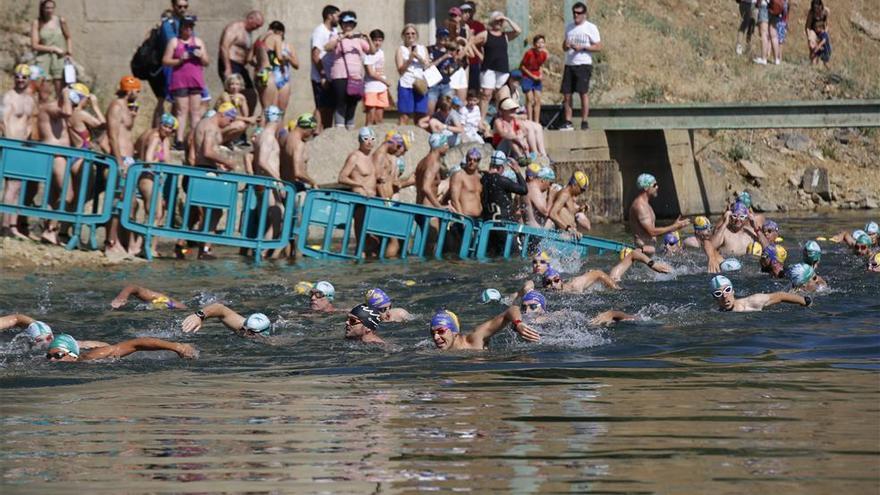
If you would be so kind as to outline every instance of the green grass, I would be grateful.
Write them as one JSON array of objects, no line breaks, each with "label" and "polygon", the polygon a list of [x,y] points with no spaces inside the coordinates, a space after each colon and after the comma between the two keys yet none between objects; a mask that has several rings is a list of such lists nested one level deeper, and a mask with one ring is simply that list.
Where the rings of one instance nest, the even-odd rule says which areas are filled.
[{"label": "green grass", "polygon": [[656,83],[651,83],[637,88],[634,96],[635,101],[639,103],[657,103],[663,101],[665,93],[665,87],[662,86]]},{"label": "green grass", "polygon": [[732,161],[736,162],[742,160],[749,160],[751,157],[751,151],[750,147],[739,141],[736,141],[727,151],[727,157]]}]

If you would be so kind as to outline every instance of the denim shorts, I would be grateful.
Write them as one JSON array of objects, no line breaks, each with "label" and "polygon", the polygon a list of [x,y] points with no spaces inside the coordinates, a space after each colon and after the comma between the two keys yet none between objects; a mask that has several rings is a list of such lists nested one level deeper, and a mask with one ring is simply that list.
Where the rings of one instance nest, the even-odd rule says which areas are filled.
[{"label": "denim shorts", "polygon": [[443,96],[452,96],[454,92],[449,83],[439,83],[429,89],[427,97],[429,101],[435,101],[439,100]]}]

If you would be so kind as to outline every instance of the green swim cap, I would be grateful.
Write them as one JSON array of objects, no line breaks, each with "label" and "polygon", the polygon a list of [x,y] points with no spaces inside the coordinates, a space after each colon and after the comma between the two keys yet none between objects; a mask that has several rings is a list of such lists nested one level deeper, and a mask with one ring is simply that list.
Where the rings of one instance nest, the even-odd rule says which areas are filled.
[{"label": "green swim cap", "polygon": [[815,274],[815,271],[812,266],[804,263],[800,263],[793,265],[789,268],[788,275],[793,287],[799,287],[805,285],[812,279]]},{"label": "green swim cap", "polygon": [[731,281],[726,277],[722,275],[718,275],[713,277],[710,283],[712,290],[718,290],[726,286],[732,286]]},{"label": "green swim cap", "polygon": [[870,238],[867,234],[863,234],[856,239],[856,244],[858,245],[862,245],[871,246],[872,242]]},{"label": "green swim cap", "polygon": [[821,258],[822,251],[820,245],[815,241],[808,241],[804,246],[803,251],[804,261],[810,264],[814,264],[819,262]]},{"label": "green swim cap", "polygon": [[653,186],[657,182],[655,177],[650,174],[644,173],[639,175],[637,179],[637,184],[640,190],[646,190]]},{"label": "green swim cap", "polygon": [[752,203],[752,199],[749,192],[743,191],[738,196],[738,201],[744,204],[747,208],[751,208]]},{"label": "green swim cap", "polygon": [[73,337],[67,334],[58,334],[49,345],[48,349],[60,349],[65,351],[70,355],[76,358],[78,358],[80,351],[79,345]]}]

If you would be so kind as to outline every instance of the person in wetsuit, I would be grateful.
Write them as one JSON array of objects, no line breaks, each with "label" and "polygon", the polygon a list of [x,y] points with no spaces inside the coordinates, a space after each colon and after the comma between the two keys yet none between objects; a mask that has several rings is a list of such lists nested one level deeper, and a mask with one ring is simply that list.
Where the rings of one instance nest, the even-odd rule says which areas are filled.
[{"label": "person in wetsuit", "polygon": [[[498,220],[515,221],[511,194],[526,195],[528,191],[526,182],[521,172],[519,165],[514,161],[510,162],[515,175],[515,181],[505,177],[503,173],[508,160],[505,154],[501,151],[495,151],[491,157],[489,171],[481,177],[482,189],[482,216],[484,220]],[[490,236],[490,251],[494,252],[503,247],[504,236],[494,232]]]}]

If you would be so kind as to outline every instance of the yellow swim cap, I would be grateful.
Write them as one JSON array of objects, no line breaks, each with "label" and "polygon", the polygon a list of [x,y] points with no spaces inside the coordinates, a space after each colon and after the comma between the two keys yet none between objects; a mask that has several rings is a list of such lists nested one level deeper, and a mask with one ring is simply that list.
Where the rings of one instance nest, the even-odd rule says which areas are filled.
[{"label": "yellow swim cap", "polygon": [[816,237],[816,241],[828,241],[827,237],[819,236],[820,237]]},{"label": "yellow swim cap", "polygon": [[880,252],[878,252],[874,254],[872,258],[874,264],[879,265],[880,265]]},{"label": "yellow swim cap", "polygon": [[300,295],[308,294],[311,290],[313,288],[313,284],[309,282],[305,281],[300,281],[295,285],[294,290],[295,294]]},{"label": "yellow swim cap", "polygon": [[620,260],[622,260],[628,255],[633,252],[633,249],[627,247],[620,251]]},{"label": "yellow swim cap", "polygon": [[776,243],[780,243],[784,241],[784,238],[780,236],[779,236],[773,241]]},{"label": "yellow swim cap", "polygon": [[542,250],[534,255],[532,259],[537,260],[550,261],[550,256],[548,252],[544,250]]},{"label": "yellow swim cap", "polygon": [[31,67],[25,64],[20,64],[14,67],[14,74],[23,75],[29,77],[31,74]]},{"label": "yellow swim cap", "polygon": [[71,90],[81,94],[81,95],[85,96],[89,96],[90,94],[90,90],[85,84],[81,83],[75,83],[70,86]]},{"label": "yellow swim cap", "polygon": [[760,242],[754,241],[748,244],[747,250],[747,254],[751,254],[751,255],[760,257],[763,251],[763,247]]},{"label": "yellow swim cap", "polygon": [[414,280],[406,280],[405,282],[404,280],[404,285],[408,287],[411,287],[416,285],[416,281]]},{"label": "yellow swim cap", "polygon": [[586,189],[589,184],[589,178],[585,172],[579,171],[575,171],[570,180],[568,184],[577,184],[581,189]]},{"label": "yellow swim cap", "polygon": [[703,216],[698,216],[693,219],[694,231],[700,231],[707,230],[711,228],[711,222],[707,217]]},{"label": "yellow swim cap", "polygon": [[165,309],[169,307],[170,298],[164,296],[160,296],[151,300],[151,306],[155,309]]},{"label": "yellow swim cap", "polygon": [[787,251],[784,247],[780,245],[776,245],[776,253],[778,262],[784,264],[787,258]]},{"label": "yellow swim cap", "polygon": [[224,114],[228,117],[235,117],[238,113],[237,109],[233,103],[229,102],[224,102],[217,107],[217,113]]}]

